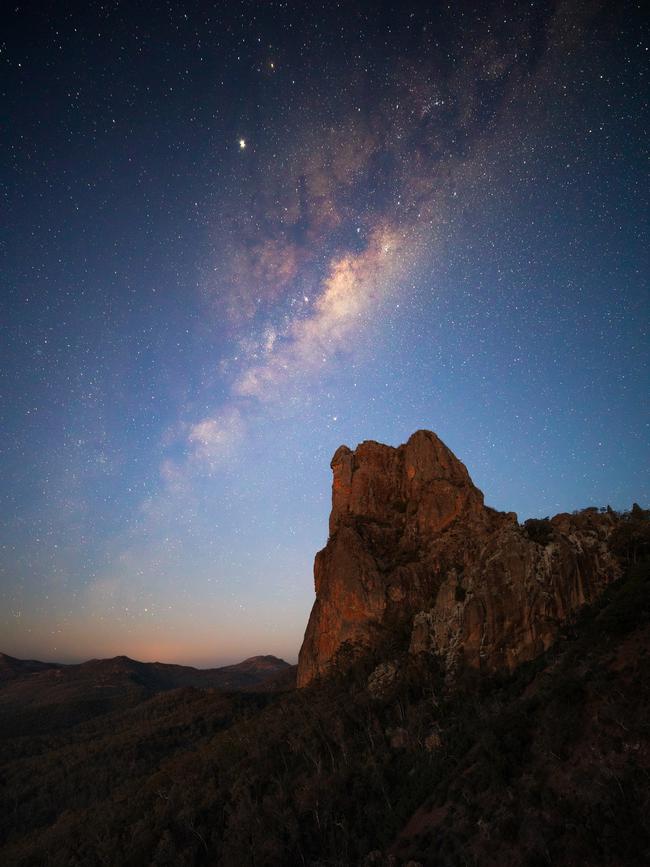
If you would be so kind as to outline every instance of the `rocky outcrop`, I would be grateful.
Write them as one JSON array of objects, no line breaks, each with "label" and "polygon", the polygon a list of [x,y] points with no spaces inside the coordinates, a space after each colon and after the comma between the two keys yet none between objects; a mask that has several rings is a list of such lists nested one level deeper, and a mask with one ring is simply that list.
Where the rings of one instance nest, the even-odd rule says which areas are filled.
[{"label": "rocky outcrop", "polygon": [[535,532],[519,525],[515,513],[500,513],[484,505],[483,494],[473,484],[466,468],[433,432],[418,431],[398,449],[367,440],[353,451],[342,445],[332,458],[333,482],[329,541],[317,555],[314,566],[316,597],[299,657],[298,684],[302,687],[337,665],[345,665],[349,655],[377,645],[397,630],[410,632],[410,652],[439,654],[451,670],[460,662],[487,669],[511,668],[545,650],[556,636],[559,626],[580,606],[593,600],[621,571],[606,542],[617,522],[615,515],[591,510],[574,515],[560,514]]},{"label": "rocky outcrop", "polygon": [[368,678],[367,687],[369,694],[376,698],[383,698],[395,683],[398,677],[399,667],[398,662],[389,662],[382,663],[376,667]]}]

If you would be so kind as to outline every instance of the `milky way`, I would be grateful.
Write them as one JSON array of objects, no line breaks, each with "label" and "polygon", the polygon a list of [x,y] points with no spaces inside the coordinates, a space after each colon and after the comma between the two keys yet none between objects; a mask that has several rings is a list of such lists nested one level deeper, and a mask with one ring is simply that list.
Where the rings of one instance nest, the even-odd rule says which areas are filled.
[{"label": "milky way", "polygon": [[140,658],[213,665],[261,652],[295,658],[313,596],[311,562],[326,538],[331,456],[338,446],[371,438],[397,445],[418,428],[432,428],[462,458],[490,504],[528,517],[605,503],[621,509],[648,498],[646,177],[644,43],[640,5],[631,3],[342,4],[324,7],[272,2],[51,9],[26,4],[5,12],[3,185],[6,215],[3,250],[2,441],[1,617],[4,652],[65,661],[124,653]]}]

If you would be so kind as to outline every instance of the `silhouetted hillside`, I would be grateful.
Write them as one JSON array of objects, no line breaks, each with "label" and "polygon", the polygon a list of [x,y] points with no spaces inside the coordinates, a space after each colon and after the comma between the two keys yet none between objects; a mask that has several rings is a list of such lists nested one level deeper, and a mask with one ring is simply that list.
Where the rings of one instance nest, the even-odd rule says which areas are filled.
[{"label": "silhouetted hillside", "polygon": [[2,685],[7,681],[30,674],[41,672],[54,669],[61,669],[63,666],[57,663],[46,663],[34,660],[24,660],[18,659],[4,653],[0,653],[0,685]]},{"label": "silhouetted hillside", "polygon": [[11,734],[46,733],[96,716],[131,707],[159,692],[189,687],[218,689],[227,691],[256,688],[278,675],[293,669],[288,663],[273,656],[256,656],[235,665],[212,669],[204,669],[160,663],[143,663],[124,656],[101,660],[93,660],[77,665],[64,665],[18,660],[3,654],[0,658],[0,733]]}]

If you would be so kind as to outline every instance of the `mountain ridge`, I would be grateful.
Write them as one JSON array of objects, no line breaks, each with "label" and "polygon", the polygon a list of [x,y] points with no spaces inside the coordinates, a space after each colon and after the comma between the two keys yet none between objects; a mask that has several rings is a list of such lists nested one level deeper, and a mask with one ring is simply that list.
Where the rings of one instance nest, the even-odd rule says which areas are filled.
[{"label": "mountain ridge", "polygon": [[121,655],[104,659],[93,659],[77,664],[44,663],[36,660],[21,660],[3,653],[0,657],[0,731],[14,731],[20,725],[33,732],[66,727],[96,716],[131,707],[159,693],[188,688],[230,691],[273,690],[291,685],[294,667],[277,657],[266,655],[251,657],[237,664],[210,669],[204,669],[159,662],[146,663]]}]

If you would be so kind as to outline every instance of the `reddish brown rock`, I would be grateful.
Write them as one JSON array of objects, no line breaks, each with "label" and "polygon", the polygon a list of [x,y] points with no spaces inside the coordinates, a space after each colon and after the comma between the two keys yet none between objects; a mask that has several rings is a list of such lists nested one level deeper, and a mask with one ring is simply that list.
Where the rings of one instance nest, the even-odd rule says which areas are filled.
[{"label": "reddish brown rock", "polygon": [[400,623],[411,629],[411,653],[439,653],[450,669],[462,659],[470,665],[491,669],[513,666],[540,653],[554,640],[560,624],[580,606],[593,600],[620,570],[606,543],[616,523],[615,516],[590,510],[574,515],[559,515],[543,528],[545,545],[530,538],[513,513],[500,513],[485,506],[482,493],[474,486],[465,467],[433,433],[418,430],[405,445],[394,448],[367,440],[354,451],[342,445],[332,458],[333,486],[330,537],[325,548],[317,554],[314,566],[316,597],[299,657],[298,684],[304,686],[338,662],[345,665],[340,652],[345,644],[352,652],[375,645]]}]

